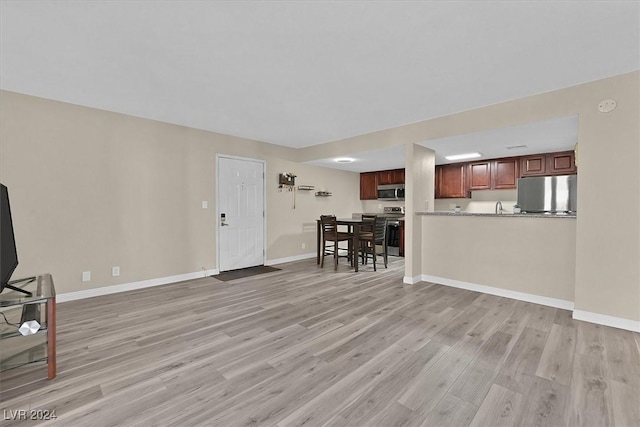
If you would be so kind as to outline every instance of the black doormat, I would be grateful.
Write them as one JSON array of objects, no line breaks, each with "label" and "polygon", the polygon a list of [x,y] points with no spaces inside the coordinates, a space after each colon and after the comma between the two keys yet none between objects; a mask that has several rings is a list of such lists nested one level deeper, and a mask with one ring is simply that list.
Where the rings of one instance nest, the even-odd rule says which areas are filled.
[{"label": "black doormat", "polygon": [[229,281],[233,280],[252,276],[271,272],[280,270],[281,269],[269,266],[256,266],[252,267],[224,272],[217,275],[210,276],[222,281]]}]

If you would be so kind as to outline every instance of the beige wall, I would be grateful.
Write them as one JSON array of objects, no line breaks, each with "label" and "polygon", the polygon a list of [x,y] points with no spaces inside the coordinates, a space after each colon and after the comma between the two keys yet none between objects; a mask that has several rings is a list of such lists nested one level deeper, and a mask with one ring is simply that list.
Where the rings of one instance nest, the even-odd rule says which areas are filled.
[{"label": "beige wall", "polygon": [[405,239],[405,280],[409,283],[415,283],[416,277],[422,275],[422,260],[423,256],[422,245],[423,236],[421,219],[414,214],[419,211],[433,211],[434,200],[435,170],[435,151],[415,144],[407,144],[406,149],[406,192]]},{"label": "beige wall", "polygon": [[[579,165],[576,286],[575,297],[576,309],[633,320],[640,322],[640,71],[584,87],[576,95],[581,102],[579,122]],[[599,113],[597,107],[599,101],[607,98],[614,98],[619,106],[609,114]]]},{"label": "beige wall", "polygon": [[531,218],[521,217],[513,218],[462,216],[419,216],[422,220],[423,274],[536,295],[573,302],[574,293],[576,248],[576,220],[569,218]]},{"label": "beige wall", "polygon": [[[268,259],[279,259],[304,254],[316,253],[316,219],[323,214],[334,214],[340,217],[351,217],[354,212],[361,212],[361,206],[359,198],[359,174],[306,165],[276,158],[272,158],[268,164],[269,171],[267,185],[268,244],[267,251]],[[296,174],[296,185],[315,185],[315,191],[295,191],[296,208],[293,210],[293,193],[286,191],[278,192],[276,183],[278,172],[290,171]],[[323,189],[333,194],[329,197],[316,197],[315,192]]]},{"label": "beige wall", "polygon": [[[263,159],[267,161],[267,259],[277,259],[315,252],[315,218],[324,212],[348,216],[360,210],[358,174],[326,169],[293,162],[294,150],[268,144],[7,92],[0,92],[0,181],[9,187],[20,262],[15,278],[41,272],[51,272],[61,293],[195,272],[216,268],[215,237],[215,162],[217,153]],[[277,174],[284,171],[297,173],[297,183],[316,186],[334,192],[332,197],[320,198],[306,192],[297,193],[297,207],[293,209],[291,193],[277,191]],[[92,282],[81,283],[81,271],[92,271]],[[121,277],[111,277],[111,266],[121,266]],[[209,202],[209,209],[201,209],[203,199]]]}]

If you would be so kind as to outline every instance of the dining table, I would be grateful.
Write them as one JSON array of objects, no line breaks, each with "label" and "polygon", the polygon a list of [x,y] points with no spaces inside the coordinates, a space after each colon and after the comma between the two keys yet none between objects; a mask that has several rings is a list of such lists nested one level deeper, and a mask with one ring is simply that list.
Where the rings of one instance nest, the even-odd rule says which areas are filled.
[{"label": "dining table", "polygon": [[[354,251],[359,247],[361,226],[364,220],[355,218],[337,218],[336,221],[338,226],[346,226],[349,232],[353,232],[354,236],[354,241],[353,243]],[[320,264],[321,255],[322,237],[322,229],[320,219],[316,220],[317,226],[317,264]],[[357,255],[354,255],[355,259],[354,266],[355,272],[358,272],[358,266],[359,264]]]}]

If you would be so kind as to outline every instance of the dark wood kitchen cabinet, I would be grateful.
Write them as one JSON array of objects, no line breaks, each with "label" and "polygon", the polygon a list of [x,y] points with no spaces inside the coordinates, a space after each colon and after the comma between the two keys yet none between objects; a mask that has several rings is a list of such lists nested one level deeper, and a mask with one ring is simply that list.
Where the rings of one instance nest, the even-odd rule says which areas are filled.
[{"label": "dark wood kitchen cabinet", "polygon": [[401,219],[399,229],[400,234],[399,245],[399,256],[404,257],[405,255],[405,221]]},{"label": "dark wood kitchen cabinet", "polygon": [[491,167],[491,189],[517,189],[517,181],[520,176],[519,173],[519,158],[505,158],[501,159],[493,160]]},{"label": "dark wood kitchen cabinet", "polygon": [[380,185],[401,184],[405,184],[405,169],[397,169],[393,170],[389,170],[360,173],[360,200],[377,200],[377,186]]},{"label": "dark wood kitchen cabinet", "polygon": [[468,163],[468,190],[506,189],[513,189],[517,188],[517,180],[519,177],[519,158],[503,158],[494,160]]},{"label": "dark wood kitchen cabinet", "polygon": [[574,151],[568,151],[566,152],[561,152],[524,156],[520,158],[521,177],[536,176],[569,175],[577,173],[575,162]]},{"label": "dark wood kitchen cabinet", "polygon": [[466,164],[450,164],[448,165],[444,165],[436,166],[436,198],[464,198],[468,197],[467,185],[465,179]]},{"label": "dark wood kitchen cabinet", "polygon": [[400,184],[404,184],[405,180],[405,169],[397,169],[395,170],[390,170],[378,171],[378,184],[381,185]]},{"label": "dark wood kitchen cabinet", "polygon": [[553,153],[547,154],[546,158],[547,162],[547,175],[567,175],[576,173],[575,156],[574,151],[563,152]]},{"label": "dark wood kitchen cabinet", "polygon": [[366,172],[360,174],[360,200],[376,200],[377,198],[378,172]]},{"label": "dark wood kitchen cabinet", "polygon": [[491,162],[487,161],[481,162],[474,162],[468,164],[468,190],[482,190],[491,188]]},{"label": "dark wood kitchen cabinet", "polygon": [[546,166],[547,162],[545,154],[540,154],[538,155],[534,155],[524,156],[520,158],[521,168],[521,177],[534,176],[542,176],[546,175]]}]

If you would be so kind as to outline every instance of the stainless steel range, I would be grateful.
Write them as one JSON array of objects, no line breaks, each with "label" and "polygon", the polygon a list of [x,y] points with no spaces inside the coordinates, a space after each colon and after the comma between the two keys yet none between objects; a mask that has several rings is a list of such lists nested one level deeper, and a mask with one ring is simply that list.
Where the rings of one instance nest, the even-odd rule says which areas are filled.
[{"label": "stainless steel range", "polygon": [[400,222],[399,218],[403,218],[405,215],[405,207],[384,207],[384,215],[387,219],[387,231],[386,235],[388,251],[388,254],[394,256],[399,256],[400,252]]}]

